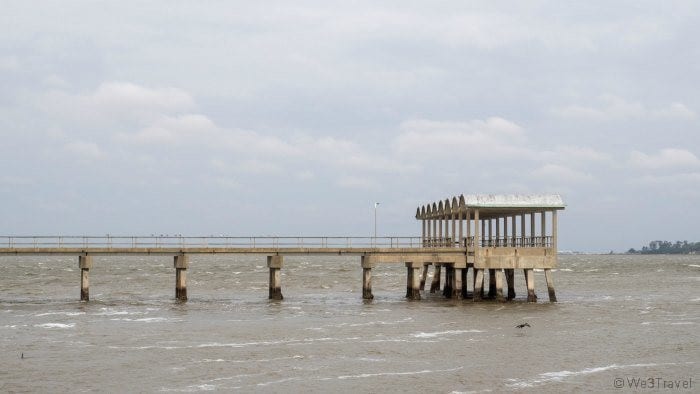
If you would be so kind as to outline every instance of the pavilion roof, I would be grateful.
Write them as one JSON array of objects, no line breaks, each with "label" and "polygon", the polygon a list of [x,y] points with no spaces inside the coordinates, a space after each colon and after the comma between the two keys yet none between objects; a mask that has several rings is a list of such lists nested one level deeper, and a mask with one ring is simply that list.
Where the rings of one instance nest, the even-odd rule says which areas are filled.
[{"label": "pavilion roof", "polygon": [[563,210],[566,206],[563,201],[561,196],[557,194],[468,194],[445,199],[418,207],[416,214],[416,219],[448,218],[453,214],[462,213],[479,209],[480,217],[485,219],[499,217],[545,211]]}]

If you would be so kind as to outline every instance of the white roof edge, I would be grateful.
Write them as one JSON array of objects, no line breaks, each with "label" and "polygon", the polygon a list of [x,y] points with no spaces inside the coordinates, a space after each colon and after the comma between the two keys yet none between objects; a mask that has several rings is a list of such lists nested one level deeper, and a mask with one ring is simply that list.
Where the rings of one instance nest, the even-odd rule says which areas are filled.
[{"label": "white roof edge", "polygon": [[465,205],[468,207],[481,208],[506,208],[531,207],[554,208],[566,208],[562,198],[559,194],[479,194],[477,195],[464,195]]}]

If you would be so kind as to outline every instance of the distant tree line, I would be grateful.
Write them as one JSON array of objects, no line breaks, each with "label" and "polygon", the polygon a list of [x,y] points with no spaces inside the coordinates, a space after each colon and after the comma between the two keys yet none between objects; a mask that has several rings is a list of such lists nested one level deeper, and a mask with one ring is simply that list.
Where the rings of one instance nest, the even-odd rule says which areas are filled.
[{"label": "distant tree line", "polygon": [[627,253],[634,254],[700,254],[700,242],[677,241],[673,243],[669,241],[651,241],[648,246],[641,247],[641,250],[636,250],[633,248],[629,249]]}]

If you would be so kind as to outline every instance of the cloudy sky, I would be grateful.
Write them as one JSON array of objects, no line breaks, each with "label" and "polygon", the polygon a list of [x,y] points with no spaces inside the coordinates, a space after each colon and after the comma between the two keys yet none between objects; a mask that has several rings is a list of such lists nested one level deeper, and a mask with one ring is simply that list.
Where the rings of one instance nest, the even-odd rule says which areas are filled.
[{"label": "cloudy sky", "polygon": [[0,234],[142,234],[161,233],[251,235],[371,235],[374,203],[379,200],[379,235],[417,235],[421,228],[413,217],[416,205],[463,193],[560,193],[569,207],[560,217],[560,248],[588,251],[626,250],[656,239],[700,241],[700,48],[699,1],[519,1],[263,1],[259,2],[197,1],[3,1],[0,23]]}]

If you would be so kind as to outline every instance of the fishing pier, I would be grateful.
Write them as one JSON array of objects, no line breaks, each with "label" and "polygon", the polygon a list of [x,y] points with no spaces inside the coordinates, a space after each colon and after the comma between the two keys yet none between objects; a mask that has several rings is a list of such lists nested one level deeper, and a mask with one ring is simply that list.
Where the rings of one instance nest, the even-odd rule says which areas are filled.
[{"label": "fishing pier", "polygon": [[[94,236],[0,236],[0,255],[11,256],[50,255],[77,255],[80,272],[80,300],[89,301],[89,273],[96,257],[108,255],[155,255],[172,257],[175,271],[175,297],[185,302],[188,298],[186,274],[192,254],[241,254],[266,256],[269,272],[269,299],[283,300],[280,271],[284,265],[284,256],[343,256],[358,256],[362,271],[363,299],[372,299],[372,269],[379,264],[402,264],[407,268],[406,298],[418,301],[425,290],[429,269],[434,268],[429,293],[441,292],[446,298],[461,299],[471,298],[475,303],[487,298],[503,301],[515,298],[515,271],[522,270],[528,302],[536,302],[534,269],[544,272],[550,302],[557,302],[551,270],[557,267],[557,212],[566,208],[559,195],[461,195],[417,207],[415,217],[420,223],[421,236],[409,237],[274,237]],[[485,285],[488,272],[488,291]]]}]

